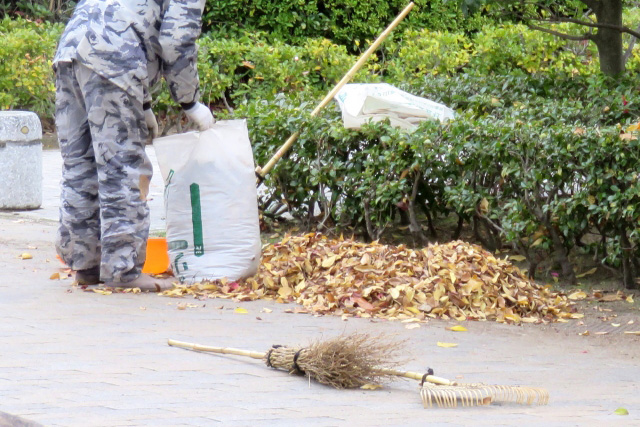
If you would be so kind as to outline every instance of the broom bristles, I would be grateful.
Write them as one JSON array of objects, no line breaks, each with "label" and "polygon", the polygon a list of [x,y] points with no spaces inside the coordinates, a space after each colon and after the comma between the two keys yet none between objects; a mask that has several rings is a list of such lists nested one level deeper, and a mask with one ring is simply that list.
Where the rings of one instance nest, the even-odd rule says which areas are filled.
[{"label": "broom bristles", "polygon": [[292,373],[303,374],[320,383],[340,389],[361,387],[367,384],[378,384],[390,379],[390,375],[380,371],[380,367],[391,367],[396,366],[401,362],[395,361],[399,346],[396,342],[387,341],[384,337],[372,337],[366,334],[353,334],[348,336],[340,336],[324,341],[318,341],[305,348],[293,347],[273,347],[266,355],[264,359],[266,364],[271,367],[286,370]]}]

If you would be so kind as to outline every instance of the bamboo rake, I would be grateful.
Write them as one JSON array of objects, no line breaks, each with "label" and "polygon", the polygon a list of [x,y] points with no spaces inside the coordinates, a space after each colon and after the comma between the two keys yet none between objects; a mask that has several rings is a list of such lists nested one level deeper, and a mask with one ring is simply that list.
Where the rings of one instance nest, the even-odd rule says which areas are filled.
[{"label": "bamboo rake", "polygon": [[[242,356],[263,360],[269,367],[287,370],[291,373],[304,374],[321,383],[338,388],[356,388],[372,382],[376,382],[393,377],[402,377],[421,381],[421,399],[425,408],[438,407],[477,406],[488,405],[493,402],[512,402],[520,404],[547,404],[550,398],[546,389],[530,387],[502,385],[488,385],[480,383],[465,384],[432,375],[431,369],[427,374],[408,371],[402,371],[376,365],[374,359],[387,356],[397,349],[393,344],[385,344],[366,335],[355,334],[350,336],[331,339],[323,343],[316,343],[307,348],[275,346],[267,352],[258,352],[239,349],[207,346],[172,340],[168,341],[168,345],[192,350]],[[389,365],[393,362],[380,360],[380,365]]]},{"label": "bamboo rake", "polygon": [[[356,74],[373,53],[391,32],[406,16],[415,5],[411,1],[361,56],[352,67],[336,85],[315,108],[311,113],[312,118],[317,116],[322,109],[330,102],[344,85],[350,81],[352,77]],[[300,135],[300,130],[291,135],[272,157],[264,167],[258,166],[255,171],[258,179],[259,184],[284,154],[287,152]]]}]

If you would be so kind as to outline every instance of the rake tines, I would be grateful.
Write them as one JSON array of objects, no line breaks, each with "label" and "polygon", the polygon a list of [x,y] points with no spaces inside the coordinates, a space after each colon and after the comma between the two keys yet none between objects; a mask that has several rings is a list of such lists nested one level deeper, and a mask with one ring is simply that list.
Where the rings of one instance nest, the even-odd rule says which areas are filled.
[{"label": "rake tines", "polygon": [[546,389],[523,386],[497,385],[488,385],[480,383],[460,383],[432,375],[434,371],[430,369],[425,374],[414,372],[389,369],[380,369],[380,373],[388,375],[420,380],[421,384],[421,397],[425,408],[437,407],[482,406],[494,403],[512,403],[532,405],[532,404],[545,405],[549,403],[549,395]]},{"label": "rake tines", "polygon": [[477,387],[486,390],[492,397],[494,401],[499,402],[514,402],[514,403],[531,405],[535,404],[542,405],[548,404],[549,400],[549,395],[547,390],[541,388],[521,386],[491,385],[486,385],[481,383],[479,384],[462,384],[463,387]]},{"label": "rake tines", "polygon": [[468,384],[454,383],[454,385],[438,385],[425,382],[422,387],[420,392],[424,408],[430,408],[434,406],[449,408],[460,406],[479,406],[488,405],[492,403],[505,403],[509,402],[513,403],[530,405],[534,404],[543,405],[547,404],[549,400],[549,394],[545,389],[532,387],[498,385]]},{"label": "rake tines", "polygon": [[461,406],[481,406],[488,405],[493,401],[485,390],[477,389],[469,389],[456,386],[438,385],[426,383],[422,387],[420,393],[424,408],[430,408],[434,406],[449,408],[458,406],[459,401]]}]

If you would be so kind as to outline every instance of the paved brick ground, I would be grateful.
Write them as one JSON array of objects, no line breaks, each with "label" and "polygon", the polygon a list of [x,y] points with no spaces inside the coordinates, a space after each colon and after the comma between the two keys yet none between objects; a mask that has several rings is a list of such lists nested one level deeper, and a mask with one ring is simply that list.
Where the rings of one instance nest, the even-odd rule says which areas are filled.
[{"label": "paved brick ground", "polygon": [[[187,301],[198,306],[179,311],[176,300],[152,294],[132,295],[126,294],[100,295],[71,288],[71,280],[49,280],[50,275],[60,267],[53,250],[54,222],[35,211],[28,213],[0,213],[0,338],[4,344],[0,346],[0,410],[49,426],[191,426],[228,425],[232,426],[455,425],[557,426],[576,425],[640,425],[639,338],[618,333],[601,336],[578,336],[574,330],[560,325],[516,327],[485,322],[464,323],[469,332],[457,333],[444,330],[451,322],[434,321],[408,331],[403,323],[351,319],[343,322],[339,317],[284,313],[293,306],[261,301],[240,303],[227,300]],[[464,380],[546,387],[552,396],[549,406],[495,405],[491,407],[429,410],[422,408],[417,384],[407,380],[393,382],[381,390],[334,390],[266,367],[258,360],[193,352],[167,346],[167,339],[264,351],[274,344],[306,344],[316,339],[354,331],[389,334],[405,341],[408,360],[404,368],[420,371],[432,366],[438,375],[450,378],[462,376]],[[459,342],[459,347],[446,349],[435,346],[437,341]],[[629,416],[613,415],[618,406],[628,409]],[[17,257],[27,250],[34,258],[24,261]],[[236,307],[245,307],[249,314],[234,313]],[[632,313],[630,317],[640,329],[640,318]]]}]

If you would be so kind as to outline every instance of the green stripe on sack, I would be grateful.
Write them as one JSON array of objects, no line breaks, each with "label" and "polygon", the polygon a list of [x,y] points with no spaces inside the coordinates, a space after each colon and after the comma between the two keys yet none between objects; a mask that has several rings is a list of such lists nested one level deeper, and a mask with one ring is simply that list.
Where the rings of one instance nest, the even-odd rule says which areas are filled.
[{"label": "green stripe on sack", "polygon": [[203,229],[202,222],[201,202],[200,195],[200,189],[198,184],[194,183],[190,186],[193,231],[194,251],[194,255],[198,257],[204,255]]}]

